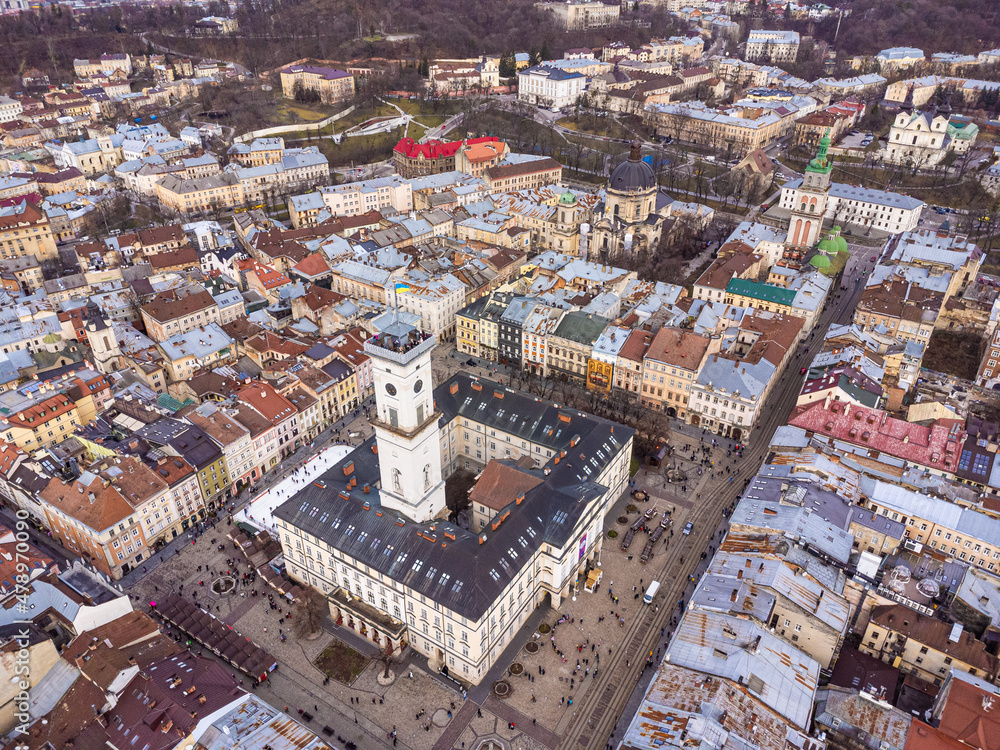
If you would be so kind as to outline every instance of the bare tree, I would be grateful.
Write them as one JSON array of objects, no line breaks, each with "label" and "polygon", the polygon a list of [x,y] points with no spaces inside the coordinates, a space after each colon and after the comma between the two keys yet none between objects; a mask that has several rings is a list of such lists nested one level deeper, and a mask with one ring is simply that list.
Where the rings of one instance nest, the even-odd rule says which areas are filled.
[{"label": "bare tree", "polygon": [[315,638],[321,633],[323,623],[328,611],[326,596],[316,589],[309,587],[304,590],[303,598],[296,603],[293,615],[293,622],[300,637]]}]

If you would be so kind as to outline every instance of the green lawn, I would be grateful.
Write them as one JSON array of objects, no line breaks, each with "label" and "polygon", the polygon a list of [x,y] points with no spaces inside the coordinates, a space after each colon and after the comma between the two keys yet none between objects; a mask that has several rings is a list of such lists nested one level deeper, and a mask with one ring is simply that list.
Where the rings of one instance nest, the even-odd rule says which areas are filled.
[{"label": "green lawn", "polygon": [[331,167],[339,167],[363,164],[385,160],[391,158],[393,148],[402,136],[403,128],[398,128],[391,132],[362,137],[344,137],[341,143],[337,144],[328,138],[314,142],[329,161]]},{"label": "green lawn", "polygon": [[592,135],[613,138],[632,138],[633,134],[615,120],[609,116],[604,117],[582,116],[575,122],[573,117],[568,117],[557,120],[557,124],[565,128],[578,132],[582,135]]},{"label": "green lawn", "polygon": [[387,98],[386,101],[394,104],[406,113],[418,116],[425,114],[430,115],[440,115],[446,117],[461,111],[461,106],[459,102],[449,100],[433,102],[419,99]]},{"label": "green lawn", "polygon": [[278,105],[279,115],[283,115],[287,118],[289,122],[314,122],[322,120],[336,113],[339,109],[333,107],[322,105],[310,105],[289,101],[285,101]]},{"label": "green lawn", "polygon": [[435,115],[422,116],[416,116],[419,123],[429,128],[441,127],[448,118],[447,116]]}]

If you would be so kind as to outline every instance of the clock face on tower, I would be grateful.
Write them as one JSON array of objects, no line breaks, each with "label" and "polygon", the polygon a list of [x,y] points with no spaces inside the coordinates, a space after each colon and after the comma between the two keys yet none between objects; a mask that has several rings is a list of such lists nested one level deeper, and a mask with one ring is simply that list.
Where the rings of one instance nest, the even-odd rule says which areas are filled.
[{"label": "clock face on tower", "polygon": [[395,396],[397,392],[395,386],[391,383],[387,383],[385,387],[386,392],[391,396]]},{"label": "clock face on tower", "polygon": [[418,393],[422,390],[423,384],[422,380],[418,379],[415,383],[413,389],[414,389],[414,393]]}]

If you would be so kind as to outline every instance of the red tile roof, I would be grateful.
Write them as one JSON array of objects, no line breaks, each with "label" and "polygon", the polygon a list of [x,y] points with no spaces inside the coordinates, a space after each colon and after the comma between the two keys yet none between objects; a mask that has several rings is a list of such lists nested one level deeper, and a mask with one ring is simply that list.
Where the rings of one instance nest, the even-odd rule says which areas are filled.
[{"label": "red tile roof", "polygon": [[[914,718],[903,750],[968,750],[968,745],[950,737],[942,731]],[[980,747],[985,750],[986,745],[971,745],[975,747]],[[987,747],[993,748],[999,746],[995,743]]]},{"label": "red tile roof", "polygon": [[694,372],[698,371],[711,342],[709,337],[680,329],[668,327],[663,327],[655,336],[646,353],[646,358]]},{"label": "red tile roof", "polygon": [[73,410],[76,406],[67,394],[58,393],[14,414],[4,419],[6,423],[34,430],[54,419]]},{"label": "red tile roof", "polygon": [[178,242],[182,243],[186,242],[186,236],[181,225],[178,224],[151,228],[139,231],[138,236],[139,241],[142,246],[151,246],[173,242]]},{"label": "red tile roof", "polygon": [[25,200],[25,196],[17,196],[10,205],[15,205],[19,208],[14,213],[0,216],[0,230],[26,224],[43,223],[47,222],[47,217],[42,214],[33,204]]},{"label": "red tile roof", "polygon": [[271,267],[261,264],[254,259],[246,259],[237,264],[238,270],[245,271],[255,276],[262,287],[267,290],[279,287],[290,282],[288,278]]},{"label": "red tile roof", "polygon": [[694,286],[701,286],[724,291],[734,277],[741,278],[744,273],[760,261],[762,256],[753,252],[753,248],[739,240],[733,240],[721,246],[718,252],[718,256],[696,281]]},{"label": "red tile roof", "polygon": [[313,253],[294,265],[291,270],[303,276],[311,278],[325,275],[330,273],[330,268],[323,256],[319,253]]},{"label": "red tile roof", "polygon": [[[415,158],[422,157],[426,159],[436,159],[455,155],[462,146],[464,141],[443,142],[436,140],[430,140],[425,143],[419,143],[408,137],[400,140],[395,147],[394,152],[409,158]],[[500,138],[492,137],[484,137],[480,138],[468,139],[465,143],[472,145],[481,143],[500,142]]]},{"label": "red tile roof", "polygon": [[149,257],[149,261],[150,265],[154,270],[171,268],[181,266],[200,266],[197,250],[190,246],[178,248],[170,251],[157,253]]},{"label": "red tile roof", "polygon": [[789,424],[808,431],[905,459],[914,464],[952,473],[957,469],[961,448],[967,436],[959,420],[937,420],[928,427],[889,416],[886,411],[858,406],[835,400],[825,400],[800,407],[794,411]]},{"label": "red tile roof", "polygon": [[494,511],[500,511],[514,501],[519,496],[542,483],[540,478],[494,460],[488,463],[474,486],[469,497],[471,502],[480,504]]},{"label": "red tile roof", "polygon": [[298,410],[290,401],[280,394],[270,384],[260,381],[240,389],[237,394],[239,399],[252,407],[274,425],[278,424],[296,415]]},{"label": "red tile roof", "polygon": [[638,362],[642,361],[650,344],[653,340],[654,336],[653,332],[638,329],[631,332],[625,343],[619,351],[619,357],[633,361]]},{"label": "red tile roof", "polygon": [[[940,718],[939,729],[946,735],[957,738],[967,746],[981,750],[994,750],[1000,746],[1000,716],[991,712],[995,701],[994,693],[983,689],[974,683],[958,678],[952,678],[948,690],[940,707]],[[921,748],[931,748],[931,744],[924,744]],[[906,747],[910,748],[909,742]]]}]

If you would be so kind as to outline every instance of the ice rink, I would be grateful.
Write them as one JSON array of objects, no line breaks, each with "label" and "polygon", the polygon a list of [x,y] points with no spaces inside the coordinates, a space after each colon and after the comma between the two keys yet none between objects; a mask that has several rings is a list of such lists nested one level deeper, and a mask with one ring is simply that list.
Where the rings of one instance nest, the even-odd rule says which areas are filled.
[{"label": "ice rink", "polygon": [[352,446],[344,445],[333,445],[325,448],[317,454],[309,458],[304,466],[300,466],[276,485],[260,494],[234,516],[236,522],[244,522],[253,526],[259,530],[267,530],[277,537],[277,529],[273,514],[275,509],[292,497],[306,484],[319,477],[353,450]]}]

